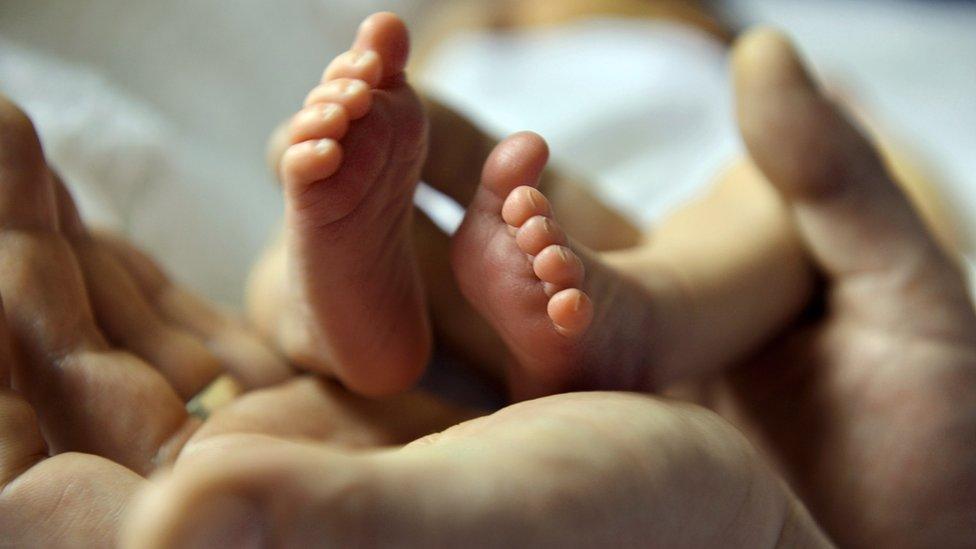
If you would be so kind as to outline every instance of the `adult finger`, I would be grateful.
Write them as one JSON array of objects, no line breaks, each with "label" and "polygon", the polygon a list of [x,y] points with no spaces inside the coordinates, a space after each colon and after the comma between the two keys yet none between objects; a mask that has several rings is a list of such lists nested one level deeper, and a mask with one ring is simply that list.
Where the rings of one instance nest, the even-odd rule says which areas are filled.
[{"label": "adult finger", "polygon": [[198,339],[172,325],[162,318],[144,296],[136,283],[116,259],[93,239],[82,222],[68,189],[56,174],[52,172],[61,231],[71,244],[83,274],[88,295],[99,326],[114,345],[132,352],[157,368],[185,400],[191,398],[217,377],[221,371],[220,364]]},{"label": "adult finger", "polygon": [[78,261],[59,228],[55,188],[31,122],[18,108],[4,98],[0,98],[0,290],[6,301],[6,317],[18,352],[19,366],[14,372],[13,385],[33,405],[52,452],[81,451],[104,456],[142,473],[169,458],[168,451],[182,442],[196,426],[167,382],[149,366],[132,355],[113,351],[96,325]]},{"label": "adult finger", "polygon": [[736,43],[732,58],[740,129],[751,155],[761,170],[792,206],[801,232],[813,256],[827,274],[839,278],[881,273],[896,274],[905,279],[934,269],[944,269],[948,262],[905,195],[889,175],[876,148],[836,105],[824,96],[788,39],[774,30],[760,29],[749,32]]},{"label": "adult finger", "polygon": [[287,379],[294,374],[288,363],[243,322],[187,289],[174,282],[152,258],[128,241],[117,235],[101,232],[97,232],[94,237],[96,244],[111,254],[136,284],[144,297],[161,317],[170,324],[199,339],[219,362],[223,369],[248,388],[271,386]]}]

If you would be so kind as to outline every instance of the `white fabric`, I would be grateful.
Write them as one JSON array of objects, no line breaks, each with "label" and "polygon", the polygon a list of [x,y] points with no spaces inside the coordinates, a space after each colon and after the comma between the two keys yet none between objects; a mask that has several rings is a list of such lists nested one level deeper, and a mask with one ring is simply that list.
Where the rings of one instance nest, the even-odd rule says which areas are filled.
[{"label": "white fabric", "polygon": [[606,19],[526,32],[464,34],[447,41],[422,75],[425,88],[499,136],[528,128],[548,138],[555,162],[594,181],[597,193],[636,220],[647,223],[703,186],[738,150],[736,132],[731,120],[725,54],[722,46],[700,32],[666,23]]}]

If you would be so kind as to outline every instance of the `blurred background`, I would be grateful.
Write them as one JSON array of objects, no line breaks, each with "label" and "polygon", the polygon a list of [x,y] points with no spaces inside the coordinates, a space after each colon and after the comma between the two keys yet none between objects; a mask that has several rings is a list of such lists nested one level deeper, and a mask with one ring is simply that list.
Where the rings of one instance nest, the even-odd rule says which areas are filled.
[{"label": "blurred background", "polygon": [[[385,0],[173,0],[0,0],[0,91],[20,103],[36,122],[49,157],[70,183],[88,219],[126,233],[160,259],[176,277],[225,304],[239,305],[247,271],[280,219],[281,201],[265,158],[265,142],[272,129],[297,109],[331,57],[347,48],[361,18],[378,10],[395,10],[411,25],[418,50],[411,74],[423,88],[496,135],[529,128],[550,139],[555,161],[591,181],[597,194],[641,224],[652,224],[661,214],[705,187],[741,150],[732,119],[726,57],[728,43],[750,24],[774,24],[792,35],[825,82],[889,148],[900,169],[934,193],[949,237],[971,258],[976,244],[976,3],[896,0],[737,0],[719,3],[672,0]],[[426,204],[449,224],[457,211],[428,195]]]}]

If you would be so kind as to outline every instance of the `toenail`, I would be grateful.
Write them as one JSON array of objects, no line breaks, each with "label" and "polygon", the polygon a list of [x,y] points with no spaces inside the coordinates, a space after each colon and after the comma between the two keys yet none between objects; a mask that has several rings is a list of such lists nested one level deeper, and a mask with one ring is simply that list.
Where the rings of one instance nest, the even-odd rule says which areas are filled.
[{"label": "toenail", "polygon": [[543,218],[542,224],[544,232],[548,234],[552,232],[549,220],[548,218]]},{"label": "toenail", "polygon": [[533,189],[528,189],[526,192],[528,200],[534,209],[538,209],[538,205],[535,198]]},{"label": "toenail", "polygon": [[564,262],[568,262],[568,256],[565,249],[563,247],[559,246],[558,248],[557,246],[557,252],[562,260]]},{"label": "toenail", "polygon": [[576,293],[576,298],[574,302],[573,311],[577,313],[580,309],[582,302],[582,293]]},{"label": "toenail", "polygon": [[333,149],[333,141],[329,139],[322,139],[317,141],[314,147],[315,152],[320,155],[326,154]]},{"label": "toenail", "polygon": [[358,80],[354,80],[346,83],[341,91],[346,95],[353,95],[356,93],[365,89],[365,84]]},{"label": "toenail", "polygon": [[326,121],[330,120],[337,115],[339,110],[339,106],[333,103],[323,105],[321,112],[321,118]]},{"label": "toenail", "polygon": [[368,51],[357,51],[351,52],[351,64],[355,66],[365,66],[377,56],[375,52],[367,50]]}]

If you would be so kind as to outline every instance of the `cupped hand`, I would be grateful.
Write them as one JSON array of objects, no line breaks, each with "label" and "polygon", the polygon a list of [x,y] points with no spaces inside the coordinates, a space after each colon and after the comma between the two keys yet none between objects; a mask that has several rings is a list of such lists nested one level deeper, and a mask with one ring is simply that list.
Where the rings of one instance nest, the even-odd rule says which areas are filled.
[{"label": "cupped hand", "polygon": [[790,205],[798,232],[823,276],[823,305],[731,377],[729,399],[717,406],[745,428],[777,458],[816,517],[841,545],[868,547],[964,547],[976,543],[976,316],[959,265],[943,251],[887,171],[877,150],[817,88],[788,42],[775,32],[759,30],[739,41],[733,56],[740,126],[754,161]]},{"label": "cupped hand", "polygon": [[[0,316],[0,540],[17,547],[110,546],[115,542],[121,517],[146,475],[177,460],[184,449],[217,434],[242,433],[283,435],[354,447],[403,443],[456,422],[471,414],[415,393],[383,403],[353,397],[331,383],[307,378],[292,378],[291,368],[240,323],[170,282],[149,258],[118,237],[91,234],[80,221],[67,190],[48,167],[30,120],[12,104],[0,97],[0,291],[5,305]],[[184,402],[225,372],[247,387],[271,386],[249,393],[217,412],[205,423],[187,414]]]},{"label": "cupped hand", "polygon": [[169,475],[162,477],[140,496],[124,529],[123,546],[145,548],[182,547],[296,547],[319,546],[478,547],[548,546],[557,547],[828,547],[828,543],[803,508],[738,432],[716,415],[700,407],[626,393],[569,393],[523,402],[420,439],[401,448],[360,452],[339,451],[333,446],[266,438],[257,446],[253,436],[229,435],[201,441]]}]

